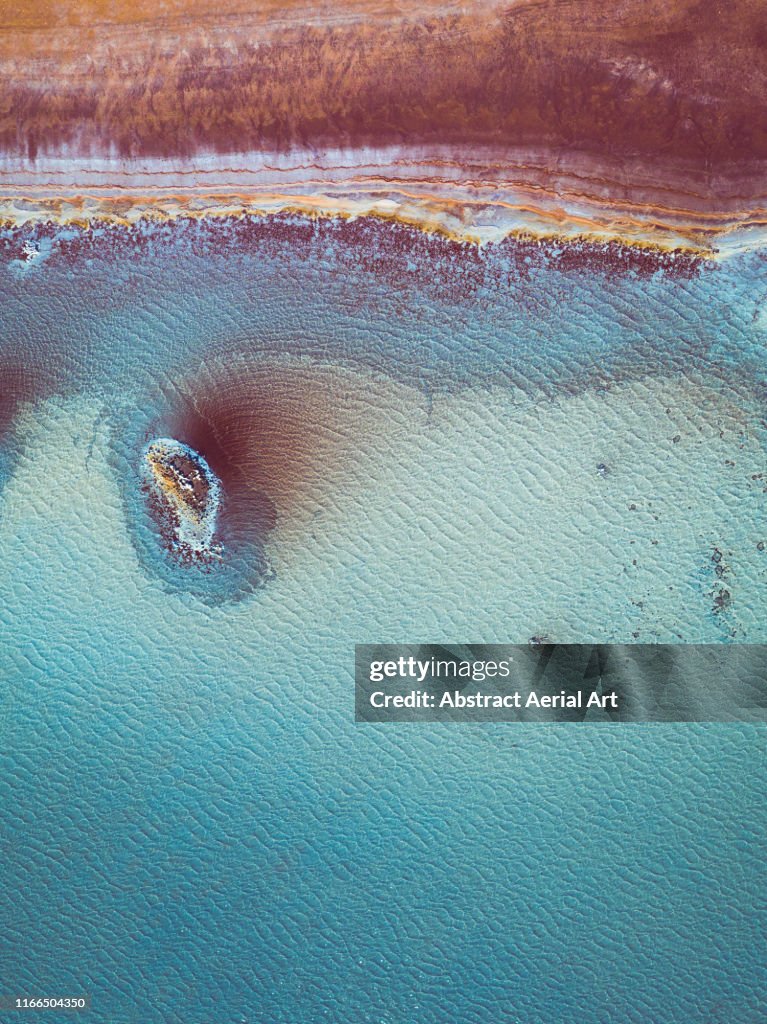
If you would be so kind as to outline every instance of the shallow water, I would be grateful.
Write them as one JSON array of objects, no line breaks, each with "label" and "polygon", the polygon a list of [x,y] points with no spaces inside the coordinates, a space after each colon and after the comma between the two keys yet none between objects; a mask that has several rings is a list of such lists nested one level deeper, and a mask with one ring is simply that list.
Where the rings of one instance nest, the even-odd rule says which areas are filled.
[{"label": "shallow water", "polygon": [[[352,723],[354,642],[562,640],[764,642],[765,631],[764,402],[767,282],[762,256],[746,253],[685,277],[564,266],[554,253],[526,264],[497,249],[474,264],[463,249],[391,250],[376,236],[360,247],[298,221],[308,240],[245,241],[193,225],[100,243],[65,260],[60,251],[27,265],[12,250],[1,276],[4,359],[34,368],[34,401],[20,405],[4,438],[0,501],[1,863],[4,984],[31,994],[93,994],[93,1019],[108,1021],[440,1022],[448,1021],[753,1023],[762,1011],[760,934],[763,730],[752,726],[486,727],[359,726]],[[132,472],[146,438],[187,419],[211,394],[238,412],[220,421],[235,433],[255,398],[269,411],[244,456],[271,512],[237,552],[257,573],[191,577],[146,538]],[[269,405],[274,383],[288,404]]]}]

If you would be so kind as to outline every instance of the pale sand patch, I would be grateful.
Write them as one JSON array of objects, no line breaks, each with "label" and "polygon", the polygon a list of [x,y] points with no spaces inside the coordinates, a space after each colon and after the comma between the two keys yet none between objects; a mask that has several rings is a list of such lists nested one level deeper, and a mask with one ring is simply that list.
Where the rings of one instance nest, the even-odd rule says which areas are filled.
[{"label": "pale sand patch", "polygon": [[[266,649],[273,643],[374,641],[524,642],[535,633],[560,641],[765,641],[765,555],[755,545],[767,536],[764,503],[763,450],[750,409],[727,401],[708,386],[681,380],[654,380],[547,402],[521,402],[502,389],[436,397],[430,413],[417,392],[380,382],[371,386],[368,421],[348,442],[353,456],[341,472],[313,478],[295,515],[278,523],[267,544],[276,579],[240,605],[204,609],[193,599],[167,593],[141,570],[130,542],[114,471],[108,463],[109,432],[97,404],[80,399],[42,403],[23,425],[25,450],[0,499],[0,531],[6,616],[33,624],[48,593],[95,627],[104,616],[140,621],[143,631],[214,626],[229,643]],[[732,594],[729,607],[714,613],[714,596],[723,586]]]}]

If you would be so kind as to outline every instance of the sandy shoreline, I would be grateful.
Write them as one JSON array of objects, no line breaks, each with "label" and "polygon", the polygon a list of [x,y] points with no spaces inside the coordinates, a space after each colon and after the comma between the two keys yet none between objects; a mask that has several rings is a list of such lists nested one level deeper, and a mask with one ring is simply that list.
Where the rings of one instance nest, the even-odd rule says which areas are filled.
[{"label": "sandy shoreline", "polygon": [[0,158],[0,219],[11,226],[47,222],[87,224],[96,221],[131,224],[143,218],[224,217],[294,212],[323,217],[375,216],[479,244],[517,235],[618,241],[624,244],[709,253],[762,245],[767,227],[767,203],[750,182],[743,195],[722,189],[716,202],[710,199],[711,182],[690,180],[687,190],[664,188],[651,171],[618,164],[602,174],[586,157],[552,170],[543,152],[524,151],[512,159],[489,150],[475,152],[470,159],[443,147],[431,148],[250,154],[196,157],[188,161],[158,158],[128,161],[106,156],[85,159],[64,154],[29,162]]}]

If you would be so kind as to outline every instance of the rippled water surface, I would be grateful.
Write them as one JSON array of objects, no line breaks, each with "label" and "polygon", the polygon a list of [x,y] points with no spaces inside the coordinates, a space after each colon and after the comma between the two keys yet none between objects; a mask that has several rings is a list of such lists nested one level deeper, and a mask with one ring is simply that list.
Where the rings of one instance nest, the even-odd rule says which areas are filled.
[{"label": "rippled water surface", "polygon": [[[760,919],[763,731],[747,726],[491,727],[354,726],[352,672],[355,641],[524,642],[536,634],[560,641],[766,641],[764,404],[767,277],[760,252],[712,263],[654,267],[605,250],[572,254],[528,245],[473,250],[369,226],[356,233],[286,218],[273,227],[187,224],[97,235],[38,233],[32,260],[18,236],[7,237],[0,277],[0,558],[0,817],[4,987],[31,995],[92,993],[91,1019],[112,1022],[450,1022],[754,1024],[760,1017]],[[141,487],[141,457],[151,439],[170,437],[200,453],[222,485],[220,561],[185,565],[165,545]]]}]

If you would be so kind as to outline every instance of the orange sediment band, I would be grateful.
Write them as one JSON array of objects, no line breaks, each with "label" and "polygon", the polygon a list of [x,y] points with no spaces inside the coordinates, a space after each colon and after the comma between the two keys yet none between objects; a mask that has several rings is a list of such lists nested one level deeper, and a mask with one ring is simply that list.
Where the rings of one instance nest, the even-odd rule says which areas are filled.
[{"label": "orange sediment band", "polygon": [[0,221],[10,226],[50,222],[86,227],[93,223],[131,224],[143,219],[209,218],[286,213],[325,218],[371,216],[443,235],[456,241],[480,244],[514,236],[612,241],[628,245],[671,250],[682,249],[704,255],[723,249],[761,244],[767,230],[767,210],[759,206],[736,211],[695,211],[619,201],[613,204],[601,198],[563,197],[536,186],[502,197],[497,186],[471,190],[471,195],[454,188],[442,191],[405,184],[359,181],[339,187],[328,182],[323,192],[223,189],[213,190],[192,186],[167,190],[161,186],[132,191],[127,187],[102,186],[51,194],[37,188],[10,190],[0,197]]}]

